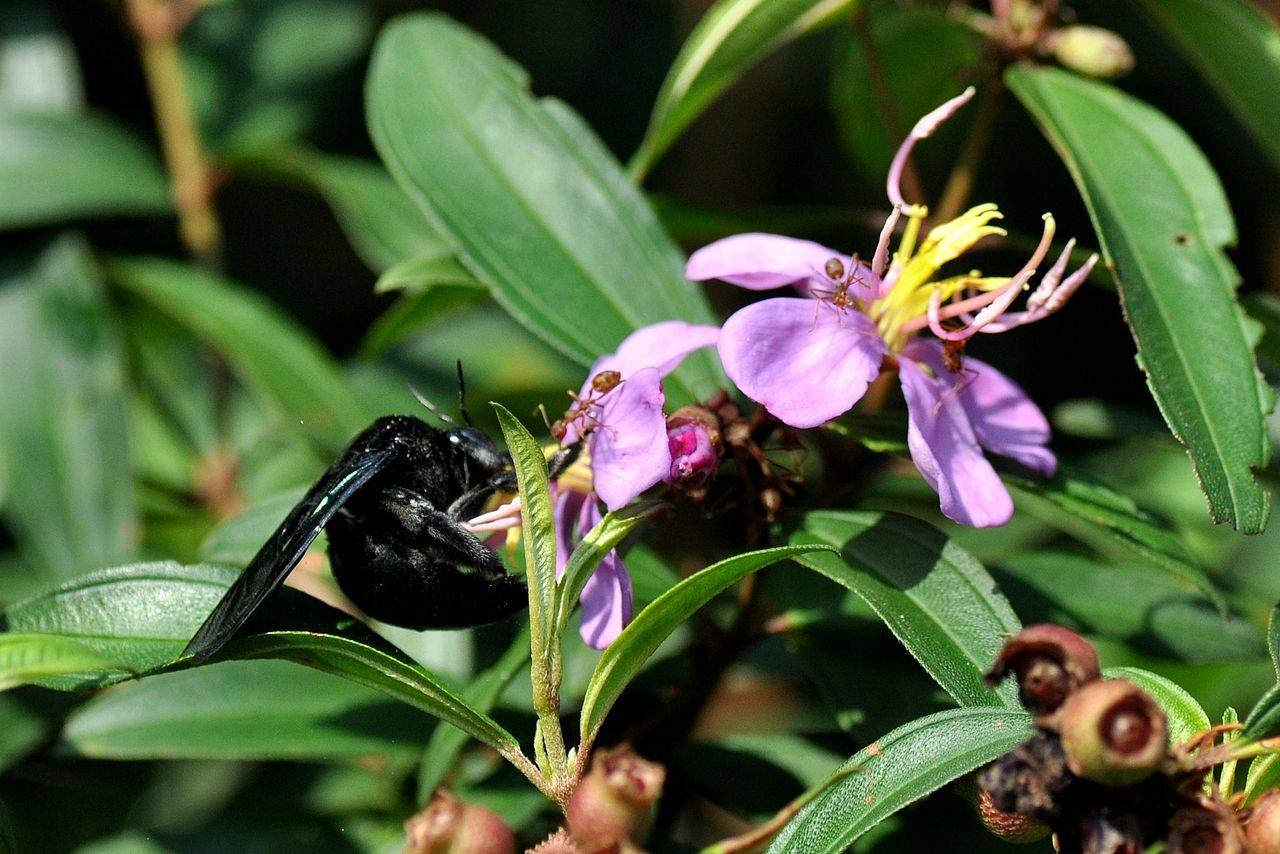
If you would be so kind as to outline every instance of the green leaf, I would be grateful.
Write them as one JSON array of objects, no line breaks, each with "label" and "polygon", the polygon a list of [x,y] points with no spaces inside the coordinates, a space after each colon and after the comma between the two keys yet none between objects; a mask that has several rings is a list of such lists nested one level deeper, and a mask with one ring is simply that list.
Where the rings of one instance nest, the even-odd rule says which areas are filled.
[{"label": "green leaf", "polygon": [[840,853],[867,831],[902,808],[1005,753],[1031,735],[1031,717],[1023,711],[1009,709],[969,708],[945,711],[919,719],[895,730],[855,755],[842,767],[846,774],[807,805],[775,837],[768,852]]},{"label": "green leaf", "polygon": [[374,291],[380,293],[403,291],[409,294],[420,294],[435,286],[444,285],[464,288],[481,295],[488,295],[484,285],[476,281],[460,264],[452,252],[448,251],[443,254],[416,257],[387,269],[379,278]]},{"label": "green leaf", "polygon": [[741,554],[716,563],[682,580],[638,614],[616,639],[605,649],[591,676],[580,715],[581,743],[585,745],[591,743],[609,711],[622,692],[664,640],[678,627],[722,591],[751,573],[782,560],[794,559],[811,552],[823,550],[824,546],[806,544],[767,549]]},{"label": "green leaf", "polygon": [[1242,300],[1249,318],[1261,326],[1262,334],[1255,351],[1257,358],[1266,370],[1273,374],[1280,373],[1280,298],[1268,292],[1258,292],[1245,295]]},{"label": "green leaf", "polygon": [[220,523],[206,538],[200,547],[200,559],[207,562],[242,567],[248,564],[306,493],[308,487],[298,487],[252,504],[239,514]]},{"label": "green leaf", "polygon": [[419,290],[415,285],[374,321],[361,343],[361,355],[367,359],[374,359],[444,317],[483,302],[489,298],[488,289],[478,283],[466,284],[434,284]]},{"label": "green leaf", "polygon": [[1277,679],[1280,680],[1280,605],[1276,605],[1272,609],[1268,617],[1266,640],[1267,647],[1270,655],[1273,667],[1276,671]]},{"label": "green leaf", "polygon": [[[873,2],[862,14],[866,15],[868,35],[875,46],[879,68],[873,67],[862,39],[851,27],[843,34],[832,64],[830,94],[833,111],[843,144],[862,174],[878,183],[882,181],[902,137],[894,133],[895,124],[885,114],[883,101],[877,97],[877,75],[883,75],[883,84],[896,111],[897,134],[905,134],[913,121],[963,90],[971,72],[979,59],[979,44],[974,33],[940,7]],[[928,157],[931,150],[938,150],[953,158],[955,149],[944,141],[915,155]],[[958,133],[960,129],[944,126],[938,134]]]},{"label": "green leaf", "polygon": [[995,691],[984,683],[983,673],[991,667],[1007,636],[1018,631],[1022,626],[995,582],[978,561],[936,529],[921,520],[893,513],[842,511],[814,511],[803,516],[800,529],[789,535],[791,544],[823,544],[834,547],[834,552],[804,555],[796,560],[852,591],[865,601],[933,678],[962,706],[1018,706],[1010,683]]},{"label": "green leaf", "polygon": [[1273,408],[1273,396],[1254,366],[1252,348],[1256,338],[1234,299],[1239,277],[1222,249],[1236,241],[1235,226],[1222,188],[1210,165],[1184,132],[1158,111],[1112,87],[1051,68],[1014,67],[1006,73],[1007,82],[1041,126],[1069,170],[1083,196],[1116,281],[1149,386],[1173,434],[1187,449],[1214,519],[1251,534],[1263,530],[1268,514],[1268,494],[1255,480],[1253,470],[1266,464],[1271,451],[1263,417]]},{"label": "green leaf", "polygon": [[1280,785],[1280,753],[1271,753],[1255,758],[1250,762],[1244,790],[1245,796],[1244,806],[1252,805],[1259,796]]},{"label": "green leaf", "polygon": [[333,360],[303,328],[260,295],[196,267],[158,258],[111,259],[107,267],[111,280],[150,303],[220,354],[245,383],[328,449],[338,450],[366,426],[367,418]]},{"label": "green leaf", "polygon": [[1125,562],[1136,562],[1161,571],[1186,586],[1200,591],[1225,615],[1225,600],[1178,535],[1170,527],[1140,509],[1134,502],[1077,472],[1064,469],[1049,480],[1031,480],[1008,475],[1003,477],[1019,509],[1049,524],[1091,546],[1103,554]]},{"label": "green leaf", "polygon": [[1150,694],[1167,714],[1170,744],[1175,745],[1183,743],[1193,736],[1210,728],[1212,724],[1207,714],[1200,705],[1185,689],[1168,679],[1148,671],[1132,667],[1113,667],[1105,669],[1104,674],[1107,678],[1124,678]]},{"label": "green leaf", "polygon": [[49,725],[38,713],[28,708],[11,695],[0,697],[0,773],[5,772],[24,757],[36,749],[46,738]]},{"label": "green leaf", "polygon": [[45,111],[0,111],[0,185],[6,189],[0,197],[0,229],[22,228],[90,217],[130,215],[160,215],[170,210],[169,191],[165,176],[154,154],[132,135],[105,119],[92,116],[77,116]]},{"label": "green leaf", "polygon": [[10,632],[44,635],[80,644],[116,666],[100,668],[90,677],[56,680],[49,686],[65,689],[87,687],[159,668],[176,658],[237,575],[232,569],[209,566],[181,566],[172,562],[143,563],[99,571],[7,608],[0,623]]},{"label": "green leaf", "polygon": [[31,570],[49,579],[64,579],[132,556],[138,523],[134,512],[124,397],[125,375],[118,323],[109,306],[84,242],[68,237],[55,242],[28,266],[10,273],[0,295],[0,476],[8,494],[3,513]]},{"label": "green leaf", "polygon": [[46,635],[7,632],[0,635],[0,692],[19,685],[34,683],[52,677],[111,668],[113,664],[90,648],[69,638]]},{"label": "green leaf", "polygon": [[1241,735],[1244,739],[1255,741],[1271,737],[1280,732],[1280,683],[1267,691],[1247,715]]},{"label": "green leaf", "polygon": [[580,594],[602,560],[642,522],[662,507],[657,501],[632,505],[605,515],[603,519],[585,535],[572,551],[558,586],[556,618],[557,633],[562,633],[579,599]]},{"label": "green leaf", "polygon": [[719,0],[704,16],[689,36],[672,65],[659,92],[645,137],[629,165],[632,174],[641,179],[683,131],[724,91],[750,69],[781,47],[826,24],[855,7],[860,0]]},{"label": "green leaf", "polygon": [[514,737],[487,715],[476,710],[464,699],[440,682],[423,668],[401,660],[366,644],[340,636],[298,631],[280,631],[256,635],[231,642],[219,657],[226,659],[274,658],[294,661],[375,689],[402,702],[424,711],[460,729],[509,758],[520,756],[520,748]]},{"label": "green leaf", "polygon": [[1142,0],[1141,5],[1168,35],[1267,154],[1276,168],[1280,170],[1280,131],[1274,119],[1280,112],[1280,33],[1274,20],[1248,0],[1224,4],[1208,0]]},{"label": "green leaf", "polygon": [[279,661],[239,661],[154,676],[100,694],[71,714],[62,732],[62,740],[84,756],[106,759],[184,759],[305,760],[405,755],[420,750],[431,727],[418,711],[386,699],[379,692],[340,678]]},{"label": "green leaf", "polygon": [[[514,639],[500,659],[473,679],[463,691],[463,697],[473,708],[482,713],[490,713],[505,688],[528,662],[530,653],[529,634],[526,626]],[[468,738],[467,732],[446,725],[436,728],[422,758],[417,782],[419,803],[425,806],[453,768]]]},{"label": "green leaf", "polygon": [[[714,318],[700,290],[682,278],[683,256],[662,230],[650,207],[588,127],[562,104],[535,100],[528,91],[525,73],[478,36],[439,14],[420,14],[399,18],[384,29],[376,45],[367,86],[368,125],[379,152],[400,185],[421,204],[429,219],[453,242],[465,266],[490,286],[496,299],[518,322],[585,367],[615,348],[624,337],[641,326],[669,319],[713,324]],[[721,383],[722,374],[708,354],[693,354],[675,376],[694,396],[707,396]]]}]

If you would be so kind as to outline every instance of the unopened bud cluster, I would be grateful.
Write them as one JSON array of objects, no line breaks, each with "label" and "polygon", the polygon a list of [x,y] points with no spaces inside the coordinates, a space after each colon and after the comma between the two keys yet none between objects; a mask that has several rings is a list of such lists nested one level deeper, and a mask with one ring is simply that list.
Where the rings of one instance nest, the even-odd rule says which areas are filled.
[{"label": "unopened bud cluster", "polygon": [[634,846],[643,840],[650,827],[655,807],[665,781],[665,769],[660,765],[645,760],[624,745],[615,748],[597,750],[592,758],[592,765],[570,797],[565,810],[568,830],[582,854],[635,850]]},{"label": "unopened bud cluster", "polygon": [[[980,813],[986,826],[1008,841],[1027,841],[1036,838],[1029,821],[1052,831],[1057,851],[1090,854],[1143,851],[1160,842],[1168,854],[1207,852],[1245,854],[1245,830],[1231,806],[1202,788],[1203,771],[1189,770],[1171,754],[1167,718],[1158,703],[1146,691],[1124,679],[1102,679],[1097,653],[1080,635],[1054,624],[1026,627],[1006,643],[987,678],[994,684],[1014,675],[1022,704],[1035,716],[1036,734],[983,770],[978,777]],[[1280,825],[1280,802],[1273,818],[1265,809],[1249,823],[1260,829],[1269,822]],[[1248,848],[1248,852],[1280,849]]]}]

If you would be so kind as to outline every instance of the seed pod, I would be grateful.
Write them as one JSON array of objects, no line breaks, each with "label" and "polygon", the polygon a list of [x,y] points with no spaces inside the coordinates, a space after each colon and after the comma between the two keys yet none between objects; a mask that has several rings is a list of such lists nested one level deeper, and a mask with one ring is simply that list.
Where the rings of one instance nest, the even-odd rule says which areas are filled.
[{"label": "seed pod", "polygon": [[1015,673],[1019,687],[1019,699],[1028,710],[1039,716],[1049,715],[1057,709],[1072,691],[1100,676],[1099,660],[1095,649],[1075,632],[1055,624],[1040,624],[1025,628],[1005,643],[993,667],[986,677],[989,684],[997,684],[1011,672]]},{"label": "seed pod", "polygon": [[1044,822],[1052,821],[1061,812],[1060,800],[1075,780],[1068,770],[1065,756],[1058,736],[1052,732],[1037,731],[1027,740],[999,758],[977,774],[977,784],[980,791],[989,797],[993,807],[1003,812],[1020,814]]},{"label": "seed pod", "polygon": [[1280,854],[1280,788],[1267,793],[1257,801],[1250,811],[1244,827],[1245,847],[1248,854]]},{"label": "seed pod", "polygon": [[1202,797],[1197,804],[1185,806],[1176,811],[1169,824],[1170,831],[1165,848],[1166,854],[1244,854],[1246,847],[1245,839],[1235,813],[1228,805],[1219,800]]},{"label": "seed pod", "polygon": [[570,797],[565,810],[568,829],[584,854],[615,850],[617,846],[642,839],[651,823],[654,806],[661,793],[665,777],[665,769],[660,765],[646,761],[634,753],[628,745],[596,750],[590,769]]},{"label": "seed pod", "polygon": [[1058,715],[1062,744],[1070,770],[1078,776],[1106,785],[1123,786],[1134,784],[1151,774],[1166,755],[1168,739],[1167,722],[1164,713],[1149,695],[1125,679],[1091,681],[1071,694],[1059,710]]},{"label": "seed pod", "polygon": [[485,807],[464,803],[447,791],[440,791],[425,809],[411,817],[405,824],[406,838],[405,854],[514,854],[516,847],[513,833],[500,816]]}]

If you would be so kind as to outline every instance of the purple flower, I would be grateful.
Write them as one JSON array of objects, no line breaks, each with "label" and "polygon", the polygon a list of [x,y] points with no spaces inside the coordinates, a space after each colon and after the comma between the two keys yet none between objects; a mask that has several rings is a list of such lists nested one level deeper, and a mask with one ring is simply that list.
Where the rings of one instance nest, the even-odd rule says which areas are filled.
[{"label": "purple flower", "polygon": [[683,488],[695,488],[704,485],[710,478],[720,460],[718,430],[701,419],[693,419],[677,421],[673,418],[668,423],[667,439],[672,461],[666,481]]},{"label": "purple flower", "polygon": [[[928,136],[973,96],[972,88],[922,118],[899,149],[890,168],[886,191],[893,206],[869,265],[812,242],[765,234],[743,234],[716,242],[693,254],[685,271],[691,280],[719,279],[757,291],[792,284],[802,296],[764,299],[737,312],[724,324],[718,346],[725,370],[741,391],[788,425],[799,428],[815,427],[850,410],[885,365],[898,367],[909,416],[908,440],[911,457],[929,485],[939,493],[942,512],[957,522],[978,527],[1003,525],[1012,516],[1012,500],[982,450],[1005,456],[1046,475],[1052,475],[1057,461],[1046,445],[1051,435],[1046,418],[1015,383],[985,363],[963,355],[964,343],[976,334],[1001,332],[1039,320],[1057,311],[1083,282],[1096,262],[1096,255],[1064,280],[1071,240],[1019,312],[1008,311],[1046,257],[1054,231],[1054,219],[1046,214],[1043,238],[1028,262],[1011,279],[983,277],[976,273],[938,279],[937,272],[986,236],[1006,233],[992,222],[1002,217],[995,205],[980,205],[919,237],[927,209],[904,201],[899,181],[915,142]],[[898,249],[890,260],[889,244],[896,225],[903,216],[907,220]],[[918,338],[926,328],[936,340]]]},{"label": "purple flower", "polygon": [[[642,328],[623,341],[615,353],[598,360],[563,420],[565,442],[584,439],[586,447],[580,460],[555,486],[558,573],[562,571],[575,545],[602,517],[600,501],[611,511],[620,509],[644,491],[671,476],[675,464],[664,411],[665,397],[661,381],[692,351],[716,344],[720,328],[670,321]],[[581,635],[590,646],[604,649],[632,618],[631,581],[616,551],[609,552],[582,591]]]}]

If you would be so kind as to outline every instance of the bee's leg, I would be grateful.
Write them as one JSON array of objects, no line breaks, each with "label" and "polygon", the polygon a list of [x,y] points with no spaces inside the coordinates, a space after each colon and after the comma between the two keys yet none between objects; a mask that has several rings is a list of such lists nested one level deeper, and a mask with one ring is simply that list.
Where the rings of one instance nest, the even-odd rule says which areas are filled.
[{"label": "bee's leg", "polygon": [[386,490],[381,505],[396,521],[402,529],[405,539],[418,542],[450,560],[473,568],[486,576],[493,577],[506,575],[505,568],[497,554],[485,545],[448,513],[437,509],[427,500],[413,491],[397,487]]},{"label": "bee's leg", "polygon": [[580,439],[557,451],[551,458],[548,465],[549,478],[553,481],[557,479],[576,462],[582,450],[583,440]]},{"label": "bee's leg", "polygon": [[510,470],[497,473],[486,482],[470,489],[452,502],[446,512],[448,516],[456,520],[463,521],[477,514],[483,502],[496,492],[517,492],[517,479],[514,472]]}]

